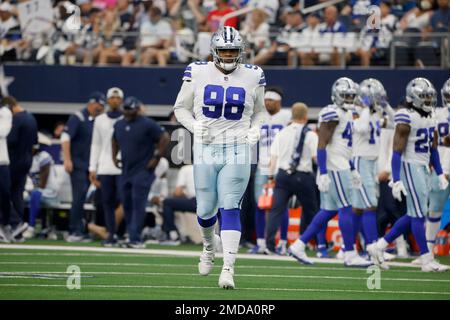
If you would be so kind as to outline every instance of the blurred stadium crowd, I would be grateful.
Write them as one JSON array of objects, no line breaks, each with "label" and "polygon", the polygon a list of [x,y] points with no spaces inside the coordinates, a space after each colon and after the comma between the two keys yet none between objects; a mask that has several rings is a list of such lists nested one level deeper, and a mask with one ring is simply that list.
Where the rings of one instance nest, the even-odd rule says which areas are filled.
[{"label": "blurred stadium crowd", "polygon": [[[356,0],[344,1],[304,14],[302,10],[327,1],[321,0],[156,0],[76,0],[68,1],[52,0],[53,18],[45,32],[33,33],[20,25],[16,0],[2,2],[0,6],[0,29],[2,36],[0,52],[1,61],[19,61],[50,64],[120,65],[125,66],[133,65],[137,66],[179,64],[208,58],[211,33],[218,29],[222,16],[248,6],[254,6],[258,9],[249,13],[228,19],[225,24],[239,29],[246,39],[248,62],[259,65],[311,66],[316,65],[388,65],[394,39],[399,65],[440,65],[442,50],[448,50],[448,38],[450,10],[449,0]],[[378,6],[381,17],[379,21],[371,18],[373,12],[370,6]],[[73,27],[75,14],[80,14],[79,28]]]}]

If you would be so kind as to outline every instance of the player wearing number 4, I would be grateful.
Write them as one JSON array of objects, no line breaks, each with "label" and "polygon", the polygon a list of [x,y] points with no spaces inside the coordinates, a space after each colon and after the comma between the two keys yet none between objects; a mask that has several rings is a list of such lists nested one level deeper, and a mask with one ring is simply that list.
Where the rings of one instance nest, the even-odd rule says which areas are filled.
[{"label": "player wearing number 4", "polygon": [[374,261],[377,265],[384,266],[383,252],[389,243],[399,236],[411,230],[419,246],[421,254],[420,259],[422,271],[427,272],[436,271],[440,272],[448,270],[448,266],[442,265],[435,261],[432,253],[428,250],[424,228],[425,216],[428,211],[428,205],[431,176],[429,166],[430,162],[438,177],[439,189],[443,190],[448,187],[448,181],[443,173],[437,148],[436,119],[434,111],[437,94],[431,82],[424,78],[416,78],[407,85],[406,92],[407,107],[397,111],[395,115],[395,129],[392,162],[392,191],[394,198],[401,200],[403,194],[406,198],[407,206],[407,214],[397,220],[391,230],[368,251]]},{"label": "player wearing number 4", "polygon": [[267,114],[264,104],[264,87],[266,83],[263,71],[257,66],[240,64],[244,48],[244,40],[234,28],[226,26],[213,34],[211,41],[211,52],[215,62],[198,62],[190,64],[186,69],[183,78],[183,83],[174,106],[174,111],[178,121],[194,134],[194,178],[197,201],[197,214],[203,241],[203,249],[198,267],[201,275],[207,276],[212,270],[216,248],[214,226],[217,219],[217,208],[219,208],[221,220],[221,238],[223,250],[223,266],[219,281],[219,286],[226,289],[233,289],[235,285],[233,280],[235,260],[241,236],[240,213],[241,201],[250,177],[250,146],[256,144],[260,136],[260,129],[266,118]]},{"label": "player wearing number 4", "polygon": [[332,96],[333,104],[322,109],[319,115],[319,138],[317,156],[319,171],[317,177],[317,184],[320,191],[320,210],[314,217],[311,223],[298,240],[289,247],[288,252],[301,263],[312,264],[305,252],[305,244],[327,226],[328,222],[337,214],[339,215],[339,225],[344,241],[344,265],[355,267],[365,267],[372,264],[360,257],[354,248],[353,214],[351,204],[351,188],[361,185],[360,176],[351,164],[352,146],[352,133],[354,101],[357,93],[357,84],[348,78],[340,78],[332,85]]}]

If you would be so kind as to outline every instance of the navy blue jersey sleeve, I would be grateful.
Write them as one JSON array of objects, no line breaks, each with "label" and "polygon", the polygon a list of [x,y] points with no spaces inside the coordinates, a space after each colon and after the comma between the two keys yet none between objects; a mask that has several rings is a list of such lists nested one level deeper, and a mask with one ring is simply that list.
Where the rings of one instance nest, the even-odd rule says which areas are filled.
[{"label": "navy blue jersey sleeve", "polygon": [[76,136],[80,122],[80,119],[75,115],[71,115],[68,120],[65,126],[64,130],[70,137],[72,139]]},{"label": "navy blue jersey sleeve", "polygon": [[148,130],[148,134],[151,140],[156,143],[157,142],[158,142],[165,129],[158,124],[154,121],[150,119],[151,120],[149,124]]}]

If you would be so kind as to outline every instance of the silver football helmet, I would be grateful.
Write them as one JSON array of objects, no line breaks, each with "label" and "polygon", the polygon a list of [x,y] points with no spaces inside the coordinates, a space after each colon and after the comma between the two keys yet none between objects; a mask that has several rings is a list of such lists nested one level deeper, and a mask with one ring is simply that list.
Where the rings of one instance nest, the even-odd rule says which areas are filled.
[{"label": "silver football helmet", "polygon": [[346,110],[350,110],[354,109],[354,103],[358,90],[358,84],[349,78],[345,77],[337,79],[334,83],[332,87],[332,93],[331,98],[334,104]]},{"label": "silver football helmet", "polygon": [[448,79],[444,84],[441,90],[442,102],[442,106],[445,107],[450,107],[450,79]]},{"label": "silver football helmet", "polygon": [[428,113],[430,113],[436,105],[437,101],[437,94],[435,89],[433,85],[430,81],[425,78],[418,77],[414,79],[409,82],[406,88],[406,101],[412,104],[415,108],[420,109]]},{"label": "silver football helmet", "polygon": [[358,93],[358,99],[362,102],[363,106],[371,108],[371,109],[380,110],[380,112],[383,107],[383,103],[386,97],[386,92],[381,82],[373,78],[369,78],[361,82],[359,86]]},{"label": "silver football helmet", "polygon": [[[242,60],[243,53],[245,48],[245,43],[242,37],[237,30],[229,26],[225,26],[214,33],[211,39],[211,52],[215,65],[226,71],[231,71],[237,68],[239,64]],[[222,50],[236,50],[236,55],[233,57],[221,57],[220,52]]]}]

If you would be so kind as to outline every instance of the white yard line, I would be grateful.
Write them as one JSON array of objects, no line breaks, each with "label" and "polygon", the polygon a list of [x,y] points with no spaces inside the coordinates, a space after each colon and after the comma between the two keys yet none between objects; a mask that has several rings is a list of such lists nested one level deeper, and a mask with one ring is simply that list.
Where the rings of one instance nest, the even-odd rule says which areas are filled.
[{"label": "white yard line", "polygon": [[[384,290],[358,290],[336,289],[326,289],[304,288],[271,288],[257,287],[243,288],[237,287],[237,290],[266,291],[279,291],[302,292],[326,292],[335,293],[339,292],[342,293],[357,293],[390,294],[400,294],[443,295],[450,295],[450,292],[441,292],[419,291],[406,291]],[[81,288],[123,288],[158,289],[198,289],[202,290],[207,289],[217,289],[217,286],[166,286],[144,285],[85,285]],[[66,288],[66,285],[52,284],[17,284],[14,283],[10,284],[0,284],[0,287],[55,287]]]},{"label": "white yard line", "polygon": [[[334,276],[312,275],[292,275],[270,274],[245,274],[237,273],[234,277],[245,277],[268,278],[282,278],[321,279],[344,280],[362,280],[366,281],[367,277]],[[183,273],[151,272],[108,272],[98,271],[100,272],[92,271],[82,271],[81,274],[96,275],[115,275],[156,276],[172,276],[195,277],[199,275],[196,273]],[[43,276],[48,275],[67,275],[67,272],[55,271],[41,271],[37,272],[33,271],[16,271],[12,272],[0,272],[0,279],[6,276],[27,275],[39,275]],[[389,278],[383,277],[381,281],[386,281],[413,282],[428,282],[449,283],[450,280],[442,279],[426,279],[404,278]],[[219,276],[218,272],[217,274],[211,274],[211,276]]]},{"label": "white yard line", "polygon": [[[159,255],[178,257],[199,257],[200,251],[176,250],[148,249],[137,249],[115,248],[92,247],[72,246],[61,246],[39,245],[26,245],[4,244],[0,244],[0,249],[12,249],[35,250],[67,251],[95,252],[116,253],[131,253],[136,254]],[[251,254],[237,254],[238,259],[258,260],[281,261],[293,261],[292,257],[278,256],[255,255]],[[327,258],[329,259],[319,258],[311,258],[312,261],[319,264],[342,264],[342,261],[335,259]],[[416,268],[420,267],[410,263],[400,262],[388,262],[388,265],[392,266]],[[217,254],[217,257],[222,257],[222,254]]]}]

